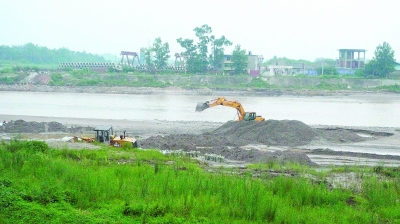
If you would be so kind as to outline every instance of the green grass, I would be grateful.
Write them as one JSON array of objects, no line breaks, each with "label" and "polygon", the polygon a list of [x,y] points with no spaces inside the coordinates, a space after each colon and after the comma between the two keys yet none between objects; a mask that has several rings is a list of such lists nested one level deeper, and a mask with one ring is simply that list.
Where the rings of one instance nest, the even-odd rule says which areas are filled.
[{"label": "green grass", "polygon": [[5,223],[268,223],[400,223],[399,203],[400,189],[398,176],[383,175],[386,179],[377,174],[398,172],[385,168],[362,170],[372,175],[364,175],[361,193],[350,189],[332,189],[323,181],[315,182],[300,175],[289,177],[281,174],[277,177],[263,176],[256,178],[252,175],[255,171],[274,169],[306,173],[311,169],[293,164],[288,167],[279,167],[275,164],[263,165],[254,165],[241,174],[234,174],[233,170],[217,169],[212,173],[204,171],[201,164],[195,160],[166,156],[157,151],[132,149],[125,148],[121,149],[105,147],[99,150],[58,150],[49,148],[45,143],[36,141],[29,142],[13,140],[10,144],[1,143],[0,148],[0,222]]},{"label": "green grass", "polygon": [[391,92],[400,93],[400,85],[394,84],[396,85],[388,85],[384,86],[376,87],[377,90],[385,90]]}]

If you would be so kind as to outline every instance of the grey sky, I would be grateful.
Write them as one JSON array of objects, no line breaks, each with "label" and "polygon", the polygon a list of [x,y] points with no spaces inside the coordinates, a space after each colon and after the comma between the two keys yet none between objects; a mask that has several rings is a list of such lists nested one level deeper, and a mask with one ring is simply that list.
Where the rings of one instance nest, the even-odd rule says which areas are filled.
[{"label": "grey sky", "polygon": [[234,45],[240,44],[243,48],[256,54],[262,54],[267,60],[275,56],[311,60],[321,57],[337,59],[339,48],[358,48],[367,50],[366,58],[371,58],[376,47],[385,41],[389,43],[395,52],[395,58],[400,62],[400,1],[396,0],[278,0],[272,1],[264,0],[232,1],[214,0],[119,0],[113,1],[89,0],[0,0],[1,5],[0,22],[0,45],[21,45],[29,42],[51,48],[65,47],[71,50],[100,54],[107,53],[118,55],[120,51],[137,51],[141,48],[153,43],[155,38],[161,37],[163,42],[169,42],[171,54],[184,51],[176,41],[178,37],[195,39],[193,28],[206,24],[212,27],[214,36],[224,35],[233,42],[233,46],[224,52],[230,54]]}]

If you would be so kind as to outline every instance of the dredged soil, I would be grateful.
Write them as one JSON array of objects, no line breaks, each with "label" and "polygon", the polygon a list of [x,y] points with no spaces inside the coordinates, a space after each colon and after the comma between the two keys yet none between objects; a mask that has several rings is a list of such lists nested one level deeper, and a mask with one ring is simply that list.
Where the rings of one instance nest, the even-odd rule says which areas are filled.
[{"label": "dredged soil", "polygon": [[[355,144],[372,141],[379,141],[384,144],[386,138],[396,144],[400,132],[393,128],[378,129],[370,128],[361,129],[353,127],[335,127],[329,126],[311,127],[298,120],[268,120],[264,122],[229,122],[225,123],[194,121],[173,121],[151,120],[147,121],[88,119],[44,117],[5,115],[0,115],[0,119],[10,121],[0,128],[2,138],[6,139],[16,133],[22,133],[28,138],[45,139],[52,147],[65,147],[65,143],[59,140],[64,136],[84,136],[93,135],[92,131],[95,126],[108,124],[113,125],[115,131],[120,133],[125,130],[128,135],[136,137],[141,148],[153,148],[164,150],[198,151],[201,155],[208,154],[223,155],[227,160],[240,161],[246,163],[268,163],[272,161],[281,163],[294,162],[309,165],[318,165],[310,159],[309,155],[343,156],[377,160],[382,161],[400,161],[400,156],[392,155],[381,155],[370,153],[359,153],[330,150],[331,146]],[[83,144],[84,148],[92,148],[87,144]],[[70,147],[80,147],[75,144]],[[400,140],[396,147],[400,146]],[[325,147],[314,147],[321,145]]]}]

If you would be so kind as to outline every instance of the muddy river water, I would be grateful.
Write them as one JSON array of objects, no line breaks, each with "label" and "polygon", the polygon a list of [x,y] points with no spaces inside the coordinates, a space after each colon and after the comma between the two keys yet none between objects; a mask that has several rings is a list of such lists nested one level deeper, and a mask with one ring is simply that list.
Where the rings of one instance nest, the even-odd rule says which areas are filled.
[{"label": "muddy river water", "polygon": [[[225,122],[236,118],[236,110],[231,108],[219,106],[199,113],[195,112],[196,102],[203,102],[217,98],[220,95],[191,95],[169,94],[135,95],[120,94],[71,93],[38,92],[0,92],[0,114],[59,117],[142,120],[195,121],[202,121]],[[281,96],[277,97],[224,95],[227,99],[240,101],[246,111],[254,111],[268,119],[289,119],[299,120],[309,125],[373,126],[382,127],[400,127],[400,95],[396,94],[370,93],[366,94],[357,94],[346,96],[315,96],[311,97],[303,96]]]}]

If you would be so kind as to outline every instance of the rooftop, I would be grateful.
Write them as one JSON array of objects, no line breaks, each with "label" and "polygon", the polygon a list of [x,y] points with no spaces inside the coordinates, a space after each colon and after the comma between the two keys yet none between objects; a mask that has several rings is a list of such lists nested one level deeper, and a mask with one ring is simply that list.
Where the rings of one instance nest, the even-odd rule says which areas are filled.
[{"label": "rooftop", "polygon": [[363,49],[337,49],[340,51],[349,51],[360,52],[364,52],[368,50]]}]

